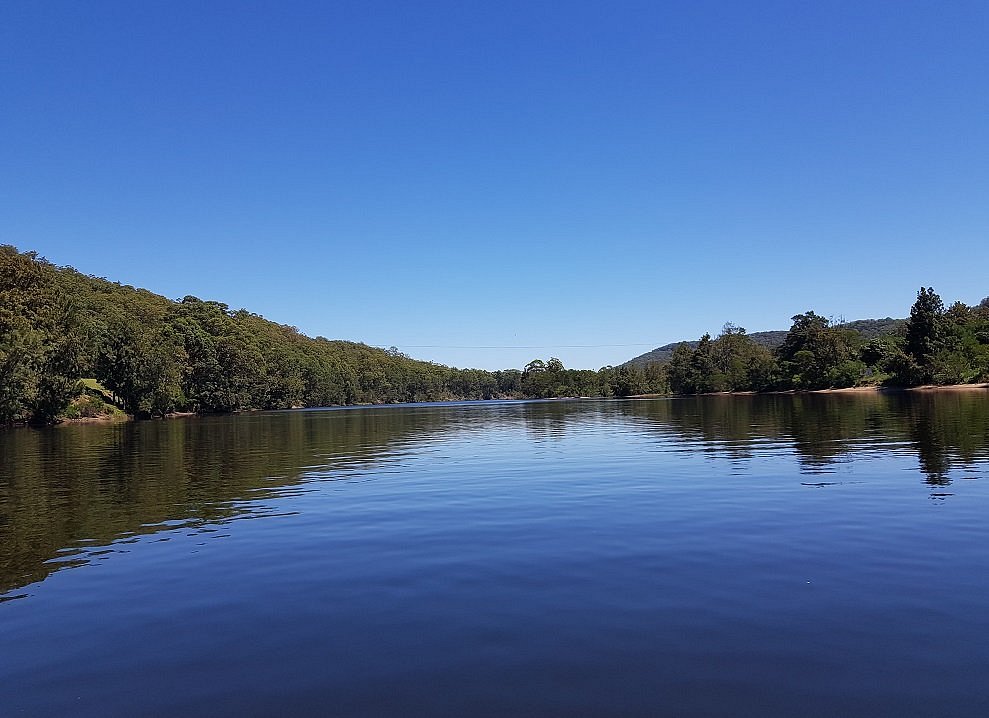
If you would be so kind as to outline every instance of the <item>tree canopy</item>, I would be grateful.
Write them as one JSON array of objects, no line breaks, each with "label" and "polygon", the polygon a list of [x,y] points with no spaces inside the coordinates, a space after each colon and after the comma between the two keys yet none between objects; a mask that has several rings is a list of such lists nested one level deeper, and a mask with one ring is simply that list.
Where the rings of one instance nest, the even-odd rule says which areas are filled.
[{"label": "tree canopy", "polygon": [[811,311],[793,316],[791,327],[773,352],[753,343],[744,330],[729,323],[716,340],[705,334],[696,344],[681,343],[674,348],[665,366],[672,393],[691,394],[725,391],[810,390],[880,384],[908,387],[926,383],[943,384],[989,381],[989,297],[973,308],[957,301],[946,310],[940,297],[930,287],[921,288],[906,323],[885,325],[893,331],[880,334],[864,333]]},{"label": "tree canopy", "polygon": [[863,383],[884,383],[908,386],[926,382],[951,383],[989,380],[989,297],[973,308],[957,301],[947,309],[932,288],[921,288],[906,323],[884,324],[892,333],[868,334],[810,311],[794,316],[791,327],[773,351],[730,322],[715,339],[706,333],[696,344],[679,343],[664,361],[587,370],[567,369],[559,358],[534,359],[521,369],[494,371],[455,368],[409,358],[394,348],[385,350],[353,342],[306,336],[293,327],[276,324],[248,311],[188,295],[177,302],[149,292],[53,266],[35,253],[0,245],[0,424],[18,422],[51,423],[67,412],[88,391],[93,402],[102,396],[134,416],[159,416],[179,410],[204,413],[314,406],[495,398],[600,397],[842,387]]}]

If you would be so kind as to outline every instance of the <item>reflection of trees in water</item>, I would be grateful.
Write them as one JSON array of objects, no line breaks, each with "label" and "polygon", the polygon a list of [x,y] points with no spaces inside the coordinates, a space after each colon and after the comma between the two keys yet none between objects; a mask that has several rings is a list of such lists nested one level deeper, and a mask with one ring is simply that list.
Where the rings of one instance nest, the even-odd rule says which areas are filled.
[{"label": "reflection of trees in water", "polygon": [[[733,458],[745,459],[751,457],[753,440],[757,437],[758,428],[753,425],[749,397],[712,396],[625,402],[621,405],[626,413],[654,430],[661,429],[665,434],[685,438],[697,443],[698,450],[711,453],[726,454]],[[742,398],[741,402],[732,402],[736,398]]]},{"label": "reflection of trees in water", "polygon": [[84,554],[70,555],[86,545],[101,546],[176,527],[195,530],[238,519],[262,515],[268,510],[263,501],[312,480],[344,478],[362,470],[395,461],[413,449],[445,435],[478,433],[498,426],[517,427],[520,413],[533,440],[563,439],[567,424],[580,411],[586,416],[588,407],[572,401],[479,406],[445,405],[267,413],[161,421],[63,426],[49,429],[0,431],[0,591],[41,580],[60,567],[86,561]]},{"label": "reflection of trees in water", "polygon": [[617,433],[631,428],[664,440],[683,442],[685,448],[744,462],[763,450],[791,446],[806,469],[827,467],[863,451],[889,452],[897,442],[917,452],[921,469],[932,486],[948,485],[952,471],[986,458],[989,447],[989,395],[940,394],[902,394],[717,396],[648,401],[520,403],[486,407],[442,406],[280,413],[105,425],[79,425],[41,430],[24,429],[0,432],[0,591],[39,580],[61,566],[47,561],[84,542],[102,545],[179,526],[194,529],[266,512],[264,500],[310,480],[340,478],[390,461],[446,435],[479,433],[495,428],[518,428],[520,420],[532,442],[569,439],[581,422],[613,423]]},{"label": "reflection of trees in water", "polygon": [[668,435],[671,427],[681,437],[700,443],[703,449],[736,458],[750,457],[760,443],[790,442],[804,467],[811,470],[827,467],[851,457],[852,453],[873,448],[888,452],[890,442],[907,444],[917,452],[921,469],[934,487],[950,483],[949,472],[985,457],[989,446],[989,395],[980,392],[952,394],[888,393],[728,396],[699,397],[623,404],[624,410],[631,418],[651,424],[654,430]]},{"label": "reflection of trees in water", "polygon": [[698,397],[629,405],[628,409],[633,416],[643,417],[660,424],[672,426],[681,435],[702,443],[707,450],[742,458],[751,457],[759,445],[768,443],[791,442],[806,466],[829,465],[848,451],[847,440],[862,434],[875,409],[872,402],[836,395],[737,395]]},{"label": "reflection of trees in water", "polygon": [[938,424],[929,416],[925,414],[918,417],[915,423],[911,424],[911,433],[912,442],[918,452],[919,464],[926,477],[926,482],[933,486],[948,486],[951,482],[948,473],[951,468],[951,460],[949,456],[949,448],[943,442],[938,429]]},{"label": "reflection of trees in water", "polygon": [[946,393],[942,395],[922,394],[904,408],[909,417],[910,441],[917,450],[921,467],[932,486],[943,486],[951,484],[948,474],[952,469],[971,464],[980,457],[984,457],[989,440],[989,396]]},{"label": "reflection of trees in water", "polygon": [[408,447],[445,430],[454,417],[445,411],[352,410],[323,412],[295,412],[181,420],[67,426],[42,430],[22,429],[0,432],[0,591],[42,579],[62,564],[46,562],[82,542],[100,545],[169,528],[205,526],[254,515],[266,509],[258,502],[316,475],[331,478],[395,457]]},{"label": "reflection of trees in water", "polygon": [[584,416],[591,405],[577,401],[560,400],[554,401],[524,403],[522,414],[528,435],[535,441],[562,440],[566,436],[568,424],[578,418],[583,412]]}]

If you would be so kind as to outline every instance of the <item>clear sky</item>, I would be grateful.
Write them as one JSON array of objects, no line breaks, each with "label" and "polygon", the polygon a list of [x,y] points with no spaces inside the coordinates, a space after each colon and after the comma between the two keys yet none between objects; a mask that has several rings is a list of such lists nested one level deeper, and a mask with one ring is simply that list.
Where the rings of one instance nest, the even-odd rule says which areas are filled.
[{"label": "clear sky", "polygon": [[920,285],[933,285],[946,301],[976,302],[989,293],[989,2],[933,2],[505,2],[69,2],[5,1],[0,8],[0,242],[37,251],[54,262],[168,295],[217,299],[317,335],[397,347],[414,356],[459,366],[518,367],[534,357],[557,356],[574,368],[616,364],[660,344],[718,330],[728,319],[752,331],[789,327],[789,316],[809,309],[847,319],[906,315]]}]

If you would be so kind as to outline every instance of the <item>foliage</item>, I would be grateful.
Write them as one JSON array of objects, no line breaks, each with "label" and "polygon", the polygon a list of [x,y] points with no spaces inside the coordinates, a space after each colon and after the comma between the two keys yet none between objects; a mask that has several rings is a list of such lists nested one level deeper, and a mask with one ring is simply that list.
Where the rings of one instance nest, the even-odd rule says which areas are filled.
[{"label": "foliage", "polygon": [[38,259],[35,253],[20,254],[10,247],[0,245],[0,423],[27,421],[34,423],[49,423],[63,412],[77,392],[76,384],[81,370],[84,337],[80,332],[79,315],[70,295],[60,292],[57,284],[58,274],[52,266]]},{"label": "foliage", "polygon": [[669,384],[672,391],[678,394],[691,394],[727,391],[760,391],[773,388],[777,371],[776,363],[771,353],[764,347],[757,344],[746,334],[745,329],[729,323],[724,326],[720,335],[714,340],[706,333],[693,350],[688,343],[681,343],[674,351],[668,367]]},{"label": "foliage", "polygon": [[64,411],[64,416],[71,419],[94,418],[99,418],[115,416],[123,416],[123,412],[115,406],[106,402],[98,395],[91,393],[83,393],[73,399]]},{"label": "foliage", "polygon": [[[856,332],[858,336],[864,340],[890,336],[901,333],[906,323],[905,319],[896,319],[887,317],[882,319],[864,319],[851,321],[843,324],[846,329]],[[675,342],[658,347],[646,353],[632,359],[627,363],[638,366],[646,366],[652,363],[665,363],[670,361],[673,352],[678,345],[684,342]],[[785,329],[772,331],[755,332],[747,335],[755,344],[774,352],[782,344],[788,333]],[[686,342],[690,349],[696,348],[698,341]]]},{"label": "foliage", "polygon": [[606,367],[600,371],[566,369],[558,358],[537,359],[521,370],[490,371],[454,368],[411,359],[394,348],[383,350],[358,343],[306,337],[295,328],[270,322],[255,314],[191,296],[175,302],[152,293],[53,266],[35,253],[0,247],[0,423],[32,421],[49,424],[64,415],[78,416],[90,411],[88,402],[80,402],[80,378],[99,385],[108,400],[129,414],[140,417],[161,416],[173,411],[222,412],[314,406],[445,400],[573,396],[625,396],[648,391],[666,391],[664,368],[638,369]]},{"label": "foliage", "polygon": [[535,359],[520,370],[489,371],[455,368],[412,359],[393,348],[384,350],[353,342],[306,337],[295,328],[276,324],[247,311],[190,296],[178,301],[52,265],[36,254],[0,245],[0,424],[19,422],[50,423],[65,415],[85,415],[99,410],[95,403],[79,399],[87,393],[136,416],[161,416],[173,411],[222,412],[312,406],[467,399],[570,397],[589,396],[622,397],[673,392],[677,394],[841,387],[883,380],[909,386],[923,382],[951,383],[989,379],[989,297],[973,308],[957,302],[947,309],[931,288],[921,289],[907,321],[888,319],[842,325],[811,312],[794,316],[792,327],[768,349],[764,332],[758,340],[733,324],[726,324],[716,339],[706,334],[696,343],[680,343],[669,352],[668,361],[636,362],[594,371],[567,369],[559,358]]},{"label": "foliage", "polygon": [[[989,380],[989,297],[973,308],[957,301],[947,309],[932,288],[921,289],[908,321],[881,320],[871,323],[841,324],[811,311],[793,316],[793,323],[772,354],[733,324],[727,323],[716,340],[706,334],[697,342],[676,344],[664,364],[671,393],[692,394],[726,391],[814,390],[880,383],[911,387],[924,383],[949,384]],[[865,325],[871,337],[854,328]],[[896,333],[885,332],[892,327]]]},{"label": "foliage", "polygon": [[930,287],[919,290],[906,327],[904,349],[905,357],[902,361],[898,381],[904,384],[932,383],[937,384],[963,383],[989,380],[989,297],[973,308],[961,302],[955,302],[946,310],[940,297]]},{"label": "foliage", "polygon": [[858,347],[860,340],[856,333],[833,321],[809,311],[792,317],[794,323],[776,354],[780,365],[782,384],[787,388],[810,390],[817,389],[850,387],[864,374],[865,366],[858,361]]}]

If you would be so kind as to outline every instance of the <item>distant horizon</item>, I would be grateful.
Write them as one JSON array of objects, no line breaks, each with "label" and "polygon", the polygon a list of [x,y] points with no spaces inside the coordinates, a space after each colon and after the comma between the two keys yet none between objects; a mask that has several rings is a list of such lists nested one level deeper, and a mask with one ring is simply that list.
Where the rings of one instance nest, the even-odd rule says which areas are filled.
[{"label": "distant horizon", "polygon": [[989,236],[989,42],[989,5],[853,2],[806,6],[762,0],[742,5],[712,1],[686,4],[510,3],[489,7],[442,0],[429,6],[366,2],[216,3],[34,2],[6,2],[0,30],[0,131],[7,140],[0,169],[0,242],[37,251],[53,262],[175,298],[190,294],[244,308],[307,333],[401,349],[413,357],[457,367],[508,368],[556,355],[567,367],[615,366],[651,348],[716,332],[728,320],[753,332],[785,329],[796,312],[859,318],[905,316],[920,286],[933,286],[946,301],[977,302],[989,292],[983,276]]}]

